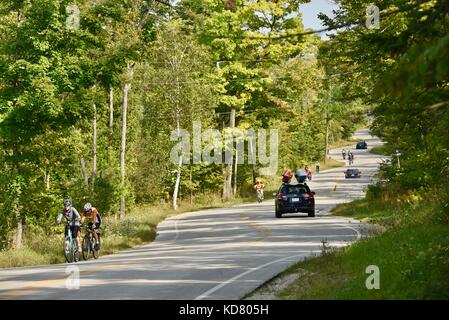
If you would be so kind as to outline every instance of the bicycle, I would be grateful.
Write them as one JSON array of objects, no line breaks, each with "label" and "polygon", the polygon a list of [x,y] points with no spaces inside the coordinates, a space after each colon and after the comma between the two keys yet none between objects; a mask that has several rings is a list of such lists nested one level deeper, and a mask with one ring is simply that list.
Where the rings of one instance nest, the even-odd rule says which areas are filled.
[{"label": "bicycle", "polygon": [[67,263],[78,262],[79,260],[79,253],[77,249],[77,243],[75,238],[73,238],[71,230],[69,225],[67,225],[67,231],[68,229],[67,235],[64,240],[64,253]]},{"label": "bicycle", "polygon": [[[95,260],[99,258],[99,244],[97,248],[95,239],[93,235],[93,230],[89,229],[88,226],[85,226],[86,231],[87,231],[83,239],[82,247],[83,249],[83,256],[84,260],[88,260],[91,252]],[[96,230],[97,233],[100,244],[101,243],[100,234],[99,230]]]}]

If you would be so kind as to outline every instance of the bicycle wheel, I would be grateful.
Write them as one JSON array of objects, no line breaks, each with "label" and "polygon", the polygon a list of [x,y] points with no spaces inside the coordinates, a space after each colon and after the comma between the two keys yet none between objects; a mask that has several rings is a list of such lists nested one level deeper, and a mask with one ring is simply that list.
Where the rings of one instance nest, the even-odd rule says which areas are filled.
[{"label": "bicycle wheel", "polygon": [[98,245],[97,245],[94,237],[92,235],[92,253],[95,259],[98,259],[100,256],[100,251],[101,241],[100,236],[101,235],[97,234],[98,238]]},{"label": "bicycle wheel", "polygon": [[89,255],[91,250],[91,245],[90,240],[87,234],[83,239],[82,247],[83,251],[83,258],[84,260],[88,260],[89,259]]},{"label": "bicycle wheel", "polygon": [[77,246],[76,240],[74,239],[73,238],[72,243],[73,260],[74,262],[78,262],[79,260],[79,250],[76,250]]},{"label": "bicycle wheel", "polygon": [[67,263],[71,263],[73,260],[73,251],[71,247],[71,242],[69,237],[66,237],[64,241],[64,252],[65,258]]},{"label": "bicycle wheel", "polygon": [[[96,250],[95,248],[93,252],[92,250],[92,253],[95,259],[98,259],[100,256],[100,249]],[[98,241],[100,241],[99,239]]]}]

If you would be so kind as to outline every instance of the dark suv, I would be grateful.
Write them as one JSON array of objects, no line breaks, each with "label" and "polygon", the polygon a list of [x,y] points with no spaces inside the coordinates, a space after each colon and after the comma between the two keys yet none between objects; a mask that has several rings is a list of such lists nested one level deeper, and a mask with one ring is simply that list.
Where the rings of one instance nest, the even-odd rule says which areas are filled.
[{"label": "dark suv", "polygon": [[348,169],[344,172],[345,174],[345,178],[361,178],[361,171],[358,169]]},{"label": "dark suv", "polygon": [[359,141],[356,145],[356,149],[367,149],[368,146],[367,145],[366,141]]},{"label": "dark suv", "polygon": [[315,192],[312,192],[309,187],[305,184],[299,183],[301,184],[283,184],[280,188],[278,192],[273,194],[275,197],[275,215],[277,218],[281,218],[282,214],[287,213],[302,212],[307,213],[309,217],[315,217],[315,200],[314,198]]}]

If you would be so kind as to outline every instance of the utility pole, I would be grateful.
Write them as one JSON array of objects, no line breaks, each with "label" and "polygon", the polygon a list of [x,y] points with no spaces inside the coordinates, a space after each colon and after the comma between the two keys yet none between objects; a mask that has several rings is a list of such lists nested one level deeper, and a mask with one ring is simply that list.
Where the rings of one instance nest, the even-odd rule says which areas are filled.
[{"label": "utility pole", "polygon": [[324,164],[326,164],[327,163],[328,149],[329,128],[329,109],[328,111],[329,106],[326,102],[326,118],[325,139],[325,147],[324,160]]}]

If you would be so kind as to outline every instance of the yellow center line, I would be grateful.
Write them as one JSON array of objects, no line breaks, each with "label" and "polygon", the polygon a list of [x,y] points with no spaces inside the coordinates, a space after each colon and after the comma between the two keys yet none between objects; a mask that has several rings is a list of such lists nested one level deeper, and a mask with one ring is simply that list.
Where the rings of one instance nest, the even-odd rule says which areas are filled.
[{"label": "yellow center line", "polygon": [[247,213],[240,213],[240,216],[243,220],[243,222],[257,229],[259,235],[257,239],[246,243],[246,245],[242,244],[242,245],[237,247],[248,247],[248,244],[254,244],[260,242],[264,240],[268,237],[272,237],[272,229],[262,226],[256,222],[251,219],[250,215],[246,212]]},{"label": "yellow center line", "polygon": [[[17,289],[10,290],[4,293],[0,293],[0,299],[7,300],[11,300],[21,296],[25,296],[43,289],[56,284],[60,281],[66,281],[67,276],[66,274],[63,278],[59,277],[43,280],[36,282],[32,285],[30,285]],[[84,270],[80,270],[80,279],[82,275],[86,275],[97,271],[101,271],[118,267],[116,266],[121,265],[132,264],[129,262],[111,262],[112,264],[109,263],[104,265]],[[75,264],[67,264],[66,268],[70,266],[78,266]]]},{"label": "yellow center line", "polygon": [[[66,275],[63,277],[59,276],[54,278],[38,281],[31,285],[25,286],[21,288],[10,290],[0,294],[0,299],[9,300],[15,299],[19,297],[30,295],[45,288],[56,285],[62,281],[66,281],[67,277]],[[272,229],[260,225],[251,219],[249,213],[240,213],[240,216],[244,223],[258,230],[258,238],[255,240],[243,243],[240,245],[235,246],[235,248],[245,248],[262,241],[272,236]],[[134,262],[125,262],[108,262],[104,265],[83,270],[80,270],[80,277],[94,272],[107,270],[108,269],[115,268],[120,265],[127,265],[134,264]],[[70,266],[78,266],[75,264],[67,264],[66,268]],[[62,282],[59,286],[63,286]],[[79,266],[81,269],[82,265]]]}]

